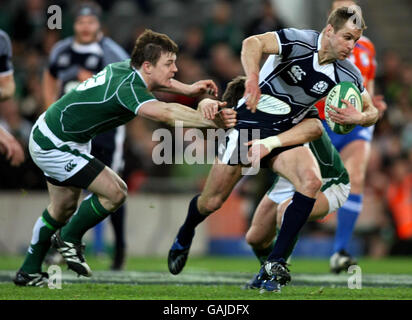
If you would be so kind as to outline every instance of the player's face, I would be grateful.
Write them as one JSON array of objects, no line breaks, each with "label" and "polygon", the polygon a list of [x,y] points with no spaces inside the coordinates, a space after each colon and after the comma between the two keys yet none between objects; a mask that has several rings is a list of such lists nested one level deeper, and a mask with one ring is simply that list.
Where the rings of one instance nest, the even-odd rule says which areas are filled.
[{"label": "player's face", "polygon": [[330,37],[330,42],[331,50],[334,56],[338,60],[343,60],[350,57],[351,53],[354,48],[356,43],[362,35],[362,30],[355,28],[353,24],[348,21],[345,26],[335,33],[333,30],[329,33]]},{"label": "player's face", "polygon": [[153,82],[162,87],[171,87],[171,80],[174,76],[177,71],[176,62],[176,53],[166,52],[168,53],[162,53],[159,59],[156,64],[157,65],[152,66],[151,73],[151,77]]},{"label": "player's face", "polygon": [[74,29],[76,41],[82,44],[90,43],[96,41],[100,28],[100,24],[98,19],[94,16],[81,16],[76,19],[74,25]]}]

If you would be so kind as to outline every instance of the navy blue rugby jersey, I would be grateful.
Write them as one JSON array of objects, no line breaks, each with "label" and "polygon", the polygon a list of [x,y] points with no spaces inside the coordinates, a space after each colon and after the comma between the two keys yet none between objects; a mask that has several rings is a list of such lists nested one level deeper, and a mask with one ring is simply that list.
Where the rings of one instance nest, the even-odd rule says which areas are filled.
[{"label": "navy blue rugby jersey", "polygon": [[49,60],[49,71],[52,76],[62,81],[62,89],[60,96],[65,94],[79,84],[77,77],[80,68],[87,70],[95,74],[102,70],[106,65],[116,62],[122,61],[129,58],[129,56],[122,47],[121,47],[111,39],[107,37],[103,37],[100,41],[87,44],[80,44],[75,42],[73,37],[69,37],[60,41],[53,47]]},{"label": "navy blue rugby jersey", "polygon": [[13,73],[12,54],[12,48],[10,39],[6,32],[0,29],[0,77],[5,76],[6,76]]},{"label": "navy blue rugby jersey", "polygon": [[313,106],[317,101],[326,96],[331,89],[338,83],[344,81],[354,82],[362,94],[364,88],[362,75],[356,66],[347,59],[319,66],[318,53],[320,47],[322,35],[318,31],[289,28],[274,32],[279,44],[279,54],[269,56],[260,71],[259,78],[259,84],[262,95],[255,114],[246,109],[245,98],[241,99],[236,107],[238,123],[235,128],[242,129],[250,129],[257,128],[261,129],[261,137],[274,135],[287,130],[295,125],[305,118],[317,117],[317,111]]}]

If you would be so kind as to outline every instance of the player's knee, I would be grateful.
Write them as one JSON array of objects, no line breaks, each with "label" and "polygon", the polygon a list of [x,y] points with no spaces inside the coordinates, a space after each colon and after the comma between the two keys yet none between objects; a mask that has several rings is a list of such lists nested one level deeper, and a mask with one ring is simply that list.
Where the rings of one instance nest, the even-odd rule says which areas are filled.
[{"label": "player's knee", "polygon": [[113,209],[116,209],[122,205],[125,201],[127,197],[127,186],[122,180],[121,183],[117,183],[114,187],[109,199],[112,205]]},{"label": "player's knee", "polygon": [[256,236],[252,229],[249,229],[246,234],[245,239],[248,244],[253,247],[255,247],[255,246],[257,242]]},{"label": "player's knee", "polygon": [[63,217],[69,217],[76,211],[77,207],[77,201],[71,200],[66,200],[68,201],[63,201],[59,203],[53,203],[51,204],[51,208],[50,210],[54,212],[56,216]]},{"label": "player's knee", "polygon": [[313,195],[313,196],[320,190],[322,185],[322,180],[314,171],[308,170],[303,174],[302,185],[302,192],[308,194]]}]

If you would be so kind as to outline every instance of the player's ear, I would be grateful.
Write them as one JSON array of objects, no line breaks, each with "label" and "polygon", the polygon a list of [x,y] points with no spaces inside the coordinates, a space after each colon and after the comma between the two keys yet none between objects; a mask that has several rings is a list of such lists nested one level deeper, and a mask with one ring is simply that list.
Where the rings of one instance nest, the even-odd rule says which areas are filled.
[{"label": "player's ear", "polygon": [[142,64],[142,70],[143,70],[145,74],[151,74],[153,65],[148,61],[144,61]]},{"label": "player's ear", "polygon": [[334,29],[332,25],[330,24],[328,24],[325,29],[325,34],[329,37],[331,37],[334,32]]}]

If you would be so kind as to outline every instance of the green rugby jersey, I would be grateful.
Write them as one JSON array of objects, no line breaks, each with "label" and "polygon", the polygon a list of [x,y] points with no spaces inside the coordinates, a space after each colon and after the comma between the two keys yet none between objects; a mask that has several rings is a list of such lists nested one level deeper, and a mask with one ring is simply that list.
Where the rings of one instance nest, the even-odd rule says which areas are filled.
[{"label": "green rugby jersey", "polygon": [[328,135],[324,129],[323,133],[320,138],[309,143],[309,147],[317,160],[320,168],[323,184],[321,190],[322,191],[326,190],[330,185],[335,184],[349,184],[349,176],[346,170],[338,152],[332,143]]},{"label": "green rugby jersey", "polygon": [[49,107],[45,115],[45,121],[50,130],[59,138],[64,141],[72,141],[82,143],[86,143],[99,133],[109,130],[126,123],[135,117],[140,106],[145,102],[152,100],[156,100],[152,93],[148,91],[143,79],[137,70],[130,66],[130,58],[121,62],[110,64],[97,74],[81,83]]}]

